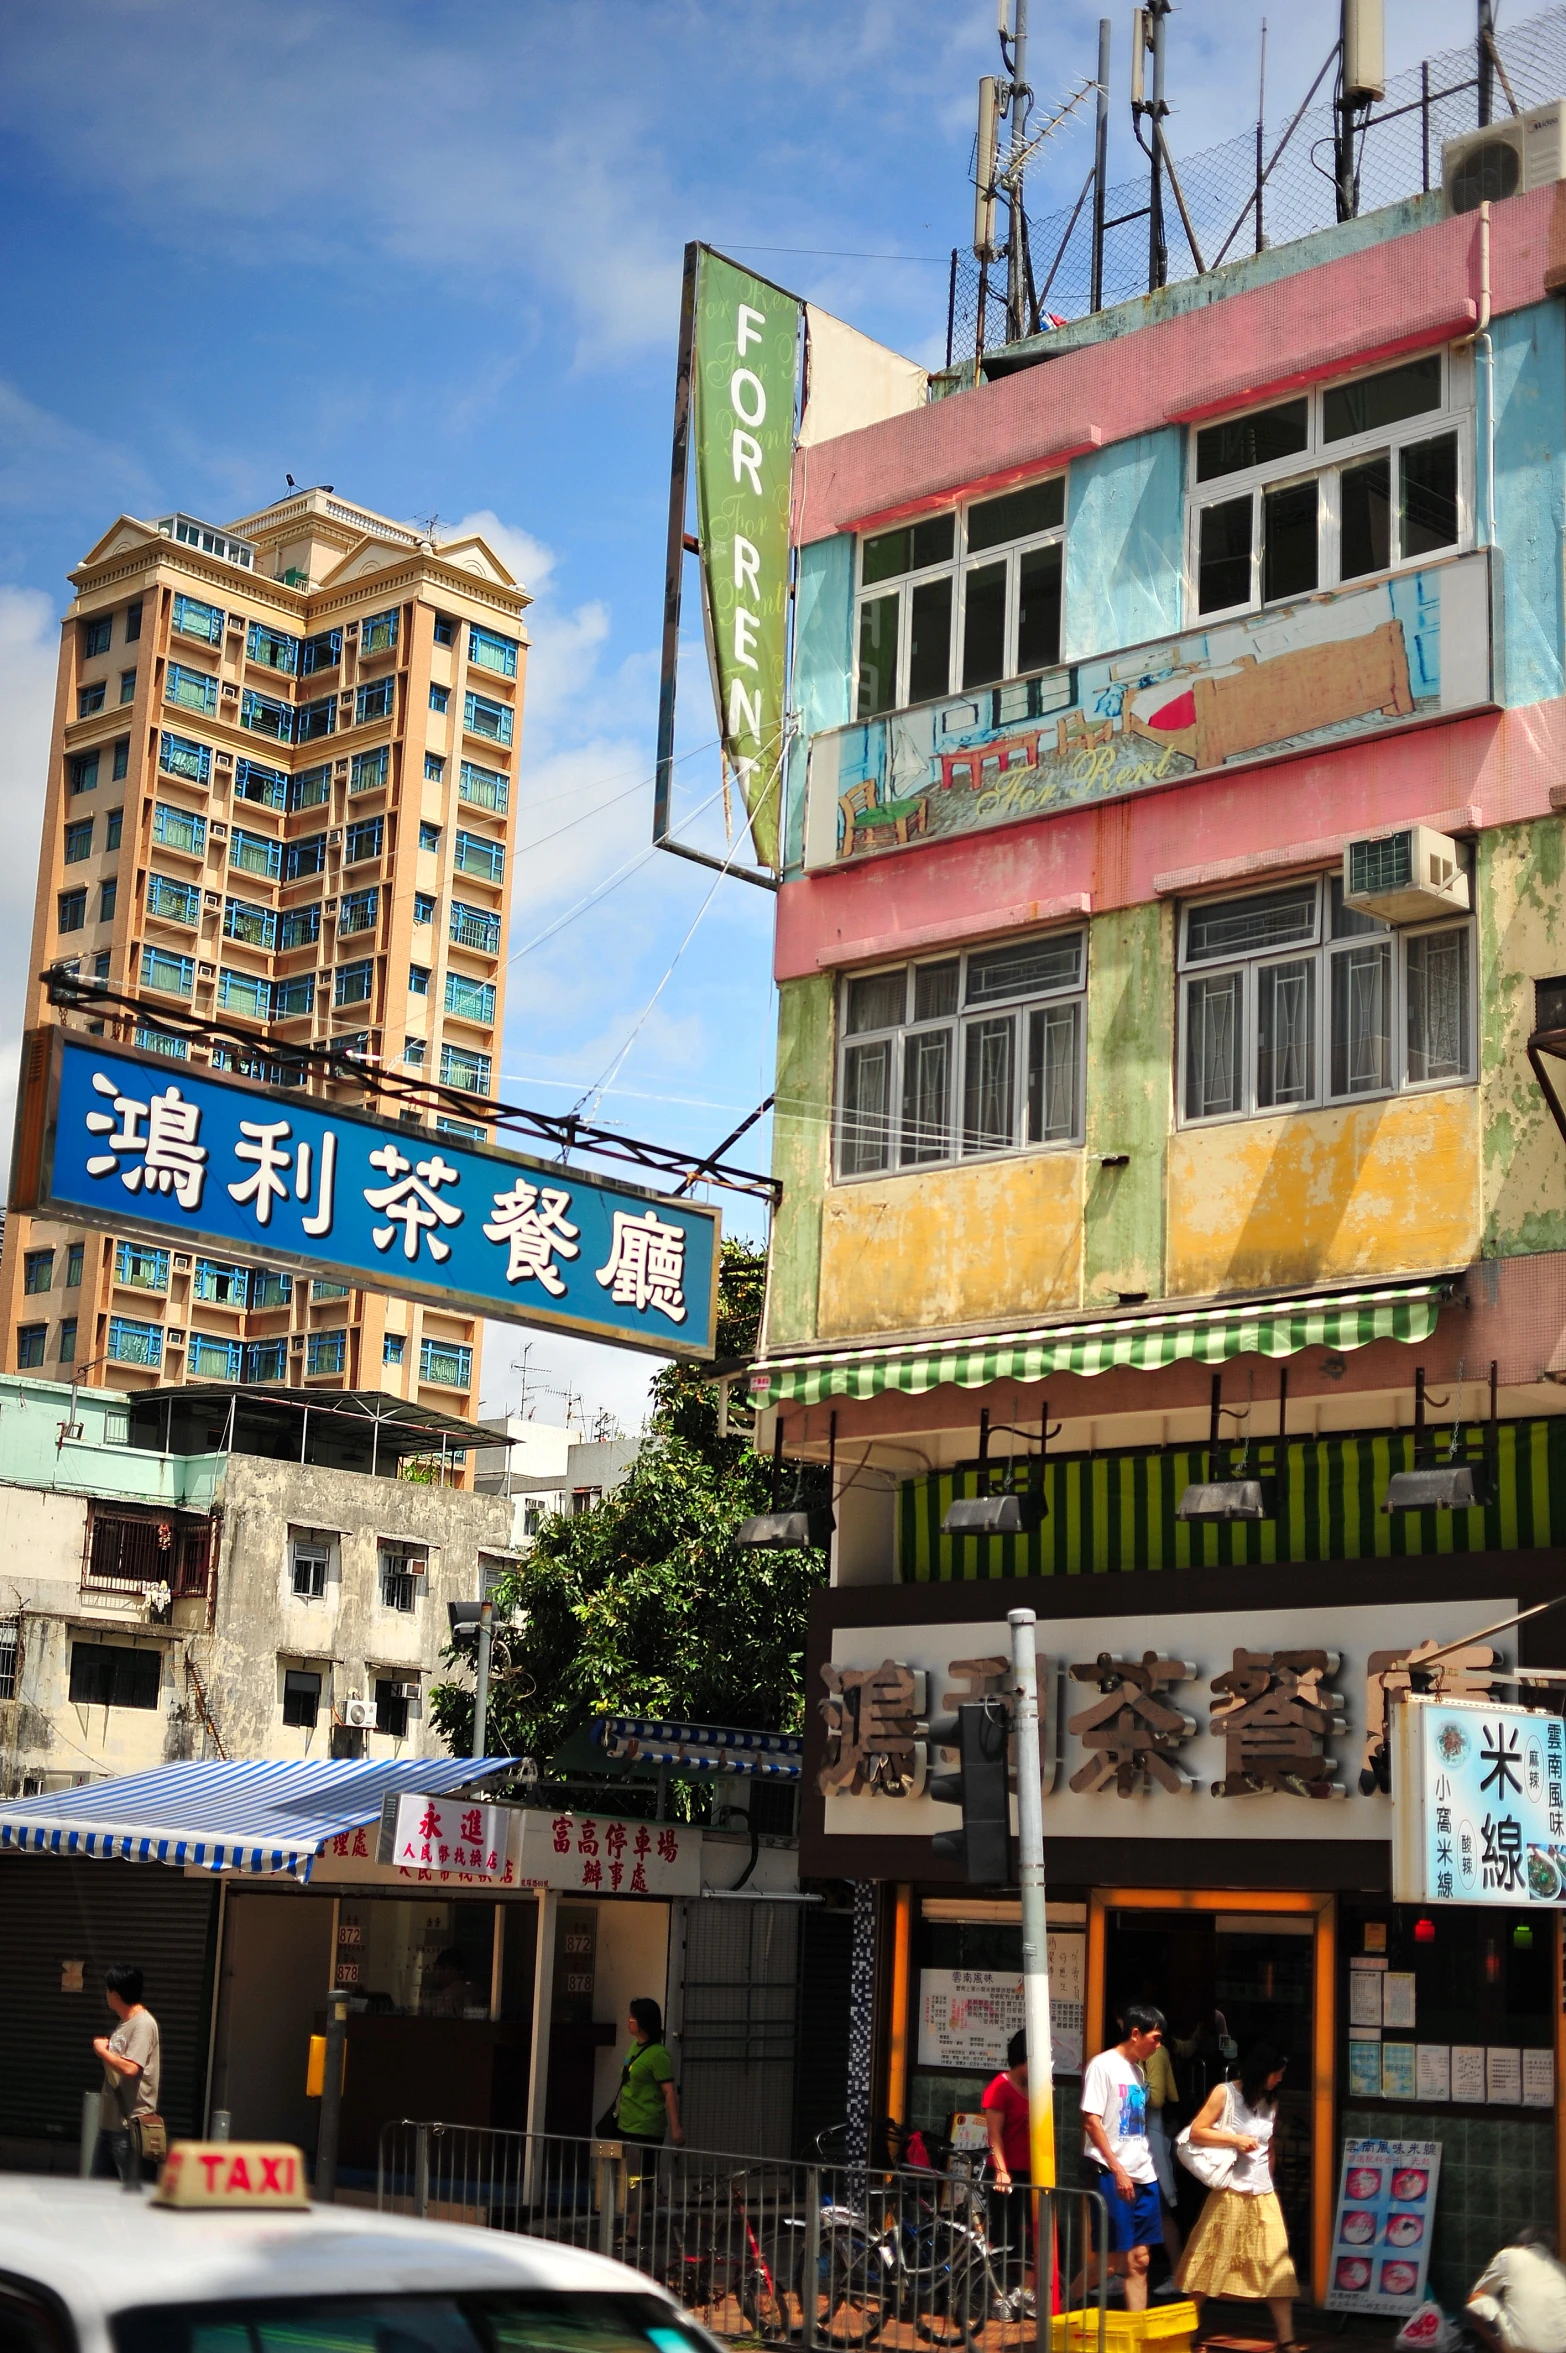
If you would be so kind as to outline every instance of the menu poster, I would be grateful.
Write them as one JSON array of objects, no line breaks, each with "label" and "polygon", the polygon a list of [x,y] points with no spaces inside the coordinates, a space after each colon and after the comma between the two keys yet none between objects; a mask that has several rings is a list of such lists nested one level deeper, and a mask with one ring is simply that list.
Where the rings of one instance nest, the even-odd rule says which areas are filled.
[{"label": "menu poster", "polygon": [[1356,2026],[1380,2027],[1383,2022],[1383,1987],[1385,1980],[1381,1973],[1352,1966],[1349,1975],[1349,2023]]},{"label": "menu poster", "polygon": [[1483,2046],[1467,2046],[1453,2045],[1451,2053],[1451,2095],[1454,2102],[1483,2102],[1486,2097],[1486,2054]]},{"label": "menu poster", "polygon": [[1486,2051],[1487,2097],[1490,2103],[1516,2105],[1521,2104],[1522,2094],[1521,2053],[1519,2049],[1491,2046]]},{"label": "menu poster", "polygon": [[1441,2143],[1352,2138],[1344,2143],[1326,2307],[1330,2310],[1399,2317],[1411,2314],[1424,2299],[1441,2155]]},{"label": "menu poster", "polygon": [[1522,2105],[1548,2108],[1554,2105],[1554,2059],[1551,2050],[1535,2048],[1522,2051]]},{"label": "menu poster", "polygon": [[1417,2098],[1422,2101],[1447,2102],[1452,2099],[1452,2046],[1419,2044],[1417,2048],[1416,2072]]},{"label": "menu poster", "polygon": [[1416,1980],[1413,1972],[1389,1972],[1383,1979],[1383,2023],[1387,2028],[1413,2030],[1416,2024]]},{"label": "menu poster", "polygon": [[1381,2046],[1379,2041],[1370,2043],[1355,2041],[1348,2045],[1350,2096],[1356,2098],[1381,2097]]},{"label": "menu poster", "polygon": [[[928,1970],[921,1971],[918,2056],[919,2065],[995,2072],[1005,2066],[1008,2038],[1024,2024],[1022,1979],[1017,1973],[978,1969]],[[1082,2073],[1085,2012],[1085,1935],[1050,1931],[1047,1936],[1053,2074],[1074,2075]]]},{"label": "menu poster", "polygon": [[1381,2095],[1390,2100],[1409,2100],[1415,2097],[1416,2076],[1415,2045],[1404,2042],[1390,2042],[1381,2044]]}]

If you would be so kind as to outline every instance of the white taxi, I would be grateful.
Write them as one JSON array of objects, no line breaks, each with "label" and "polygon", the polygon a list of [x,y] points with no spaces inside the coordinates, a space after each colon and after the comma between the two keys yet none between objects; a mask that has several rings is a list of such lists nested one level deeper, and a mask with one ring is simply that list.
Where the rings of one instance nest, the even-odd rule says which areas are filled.
[{"label": "white taxi", "polygon": [[179,2161],[156,2193],[58,2177],[0,2176],[0,2353],[719,2353],[716,2345],[655,2282],[584,2249],[497,2231],[399,2218],[351,2207],[306,2205],[299,2152],[244,2144],[175,2144]]}]

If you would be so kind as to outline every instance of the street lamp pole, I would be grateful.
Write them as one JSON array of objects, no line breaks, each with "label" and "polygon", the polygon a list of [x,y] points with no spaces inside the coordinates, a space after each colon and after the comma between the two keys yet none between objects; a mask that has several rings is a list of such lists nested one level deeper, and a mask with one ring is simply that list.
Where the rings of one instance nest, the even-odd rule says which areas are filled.
[{"label": "street lamp pole", "polygon": [[486,1598],[480,1605],[477,1635],[476,1664],[476,1683],[471,1752],[473,1758],[482,1758],[486,1752],[487,1717],[494,1619],[494,1603]]},{"label": "street lamp pole", "polygon": [[1014,1716],[1024,2011],[1028,2063],[1030,2168],[1035,2207],[1036,2291],[1041,2345],[1046,2343],[1048,2300],[1045,2290],[1052,2258],[1042,2236],[1040,2192],[1055,2187],[1055,2155],[1052,2089],[1052,2056],[1042,1804],[1042,1768],[1038,1697],[1035,1611],[1020,1607],[1009,1612],[1016,1696]]}]

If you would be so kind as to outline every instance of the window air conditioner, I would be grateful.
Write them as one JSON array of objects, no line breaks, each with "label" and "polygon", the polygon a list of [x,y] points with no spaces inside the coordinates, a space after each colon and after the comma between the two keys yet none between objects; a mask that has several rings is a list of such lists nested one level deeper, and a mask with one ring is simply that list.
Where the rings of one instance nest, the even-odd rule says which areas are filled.
[{"label": "window air conditioner", "polygon": [[360,1697],[350,1697],[345,1700],[343,1708],[343,1721],[350,1730],[372,1730],[376,1728],[376,1706],[374,1701]]},{"label": "window air conditioner", "polygon": [[198,965],[199,976],[204,979],[210,979],[215,977],[216,968],[212,963],[203,962]]},{"label": "window air conditioner", "polygon": [[233,763],[233,754],[220,750],[215,753],[215,764],[219,767],[231,767]]},{"label": "window air conditioner", "polygon": [[323,903],[323,911],[328,914],[336,910],[338,905],[338,901],[335,897],[326,899]]},{"label": "window air conditioner", "polygon": [[228,829],[226,823],[214,822],[209,828],[211,836],[214,840],[223,840],[227,839]]},{"label": "window air conditioner", "polygon": [[1563,159],[1561,127],[1562,101],[1556,101],[1442,143],[1442,183],[1448,211],[1454,215],[1475,211],[1487,199],[1492,201],[1529,191],[1566,178],[1566,163]]},{"label": "window air conditioner", "polygon": [[329,830],[327,837],[328,846],[340,846],[343,836],[341,828]]},{"label": "window air conditioner", "polygon": [[419,1700],[421,1686],[417,1680],[398,1683],[392,1685],[393,1694],[405,1701],[411,1702]]},{"label": "window air conditioner", "polygon": [[222,902],[222,893],[207,890],[204,894],[204,904],[209,909],[216,909],[220,907]]},{"label": "window air conditioner", "polygon": [[1344,851],[1343,884],[1345,905],[1393,924],[1411,924],[1470,909],[1470,893],[1455,841],[1424,826],[1412,826],[1390,834],[1348,842]]}]

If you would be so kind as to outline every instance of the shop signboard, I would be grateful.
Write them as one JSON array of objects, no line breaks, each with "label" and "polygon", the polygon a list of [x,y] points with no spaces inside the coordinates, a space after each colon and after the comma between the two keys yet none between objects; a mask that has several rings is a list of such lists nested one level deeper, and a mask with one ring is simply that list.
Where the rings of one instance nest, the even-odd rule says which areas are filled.
[{"label": "shop signboard", "polygon": [[1392,1739],[1394,1897],[1398,1902],[1560,1907],[1566,1900],[1566,1732],[1560,1717],[1536,1709],[1414,1695],[1394,1706]]},{"label": "shop signboard", "polygon": [[580,1896],[646,1896],[667,1898],[699,1895],[701,1887],[701,1831],[693,1826],[532,1809],[521,1812],[520,1876],[524,1884],[552,1888]]},{"label": "shop signboard", "polygon": [[405,1872],[433,1871],[462,1873],[478,1883],[504,1882],[509,1876],[510,1848],[516,1809],[456,1796],[432,1796],[403,1792],[385,1800],[376,1858]]},{"label": "shop signboard", "polygon": [[438,1133],[360,1115],[301,1095],[53,1028],[34,1033],[19,1108],[11,1204],[183,1249],[201,1245],[503,1321],[554,1326],[660,1355],[710,1356],[715,1330],[719,1220],[713,1209]]},{"label": "shop signboard", "polygon": [[1439,2141],[1392,2141],[1370,2138],[1344,2140],[1326,2306],[1330,2310],[1396,2317],[1412,2314],[1425,2296],[1442,2147]]},{"label": "shop signboard", "polygon": [[[920,1975],[918,2065],[992,2073],[1006,2067],[1009,2038],[1024,2025],[1023,1982],[1018,1973],[983,1969],[924,1969]],[[1083,2063],[1085,1936],[1051,1931],[1047,1936],[1054,2074],[1080,2075]]]}]

